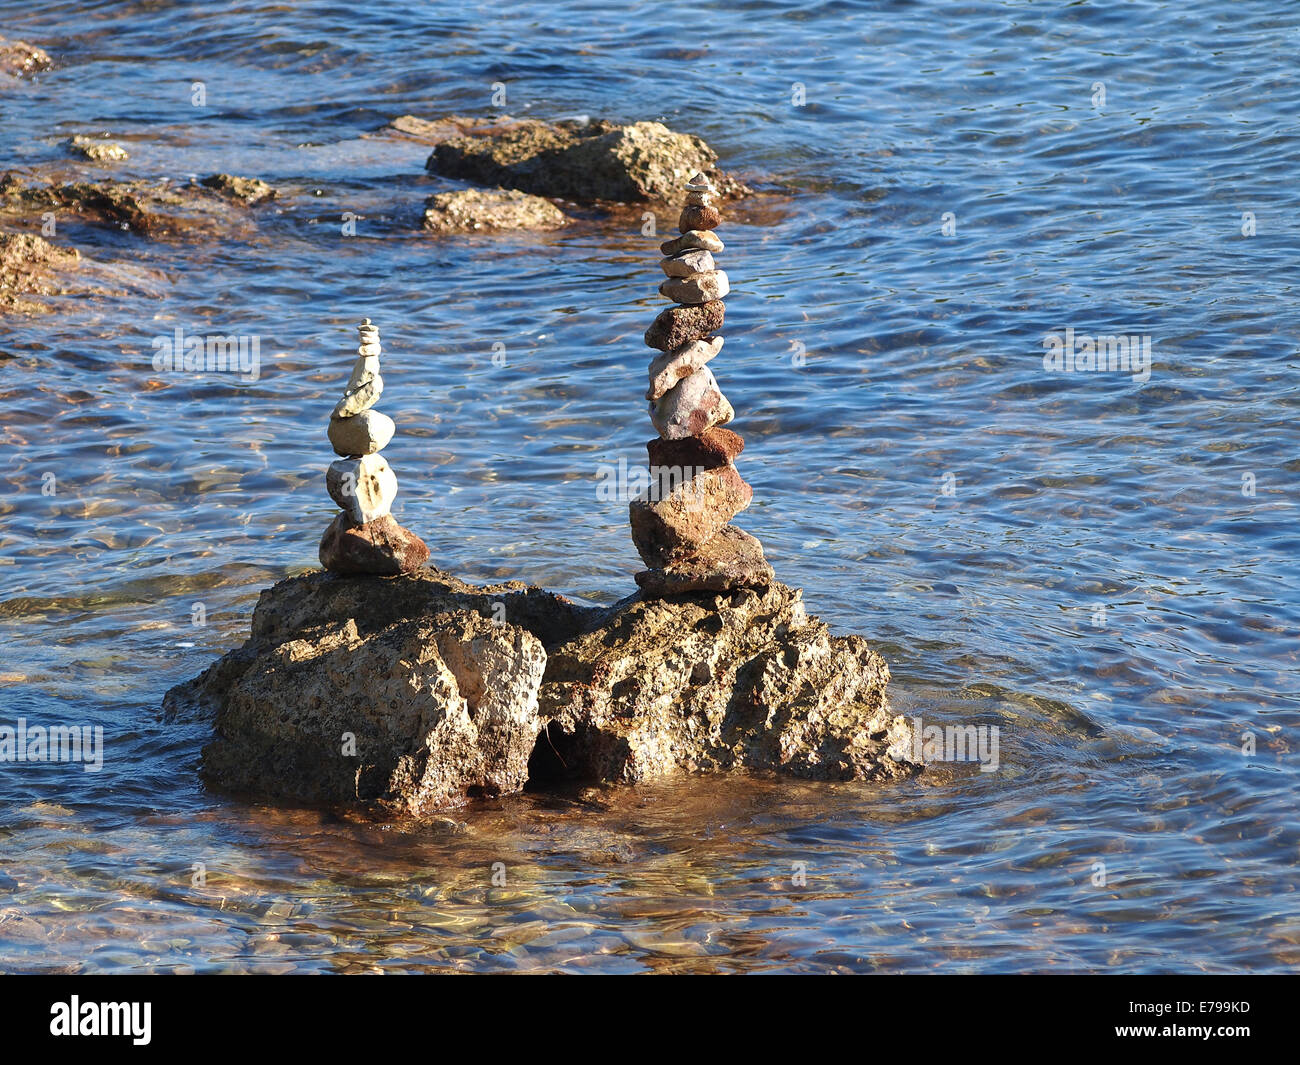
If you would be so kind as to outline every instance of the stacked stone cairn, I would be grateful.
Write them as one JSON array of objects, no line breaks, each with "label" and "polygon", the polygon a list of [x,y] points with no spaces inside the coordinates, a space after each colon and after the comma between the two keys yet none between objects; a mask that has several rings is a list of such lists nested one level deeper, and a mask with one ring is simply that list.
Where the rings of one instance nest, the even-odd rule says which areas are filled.
[{"label": "stacked stone cairn", "polygon": [[318,551],[322,566],[340,574],[391,576],[420,569],[427,561],[430,553],[423,540],[394,521],[389,511],[397,493],[397,480],[390,466],[379,453],[390,441],[396,429],[391,418],[373,409],[384,388],[379,365],[381,349],[378,330],[367,317],[359,326],[360,340],[356,359],[343,396],[332,412],[327,435],[339,459],[329,466],[326,477],[327,492],[342,510],[325,532]]},{"label": "stacked stone cairn", "polygon": [[723,252],[724,244],[714,233],[721,216],[713,201],[714,188],[705,175],[697,173],[686,183],[687,199],[679,220],[679,236],[662,244],[664,280],[659,292],[677,305],[660,312],[645,334],[646,345],[661,352],[649,365],[650,416],[659,437],[647,443],[651,485],[629,505],[633,541],[648,569],[635,575],[645,597],[658,598],[696,592],[722,592],[744,586],[770,584],[775,577],[758,540],[728,523],[752,501],[753,489],[742,479],[733,462],[743,449],[742,437],[724,427],[735,415],[707,365],[722,349],[723,299],[730,291],[726,273],[715,268],[714,255]]}]

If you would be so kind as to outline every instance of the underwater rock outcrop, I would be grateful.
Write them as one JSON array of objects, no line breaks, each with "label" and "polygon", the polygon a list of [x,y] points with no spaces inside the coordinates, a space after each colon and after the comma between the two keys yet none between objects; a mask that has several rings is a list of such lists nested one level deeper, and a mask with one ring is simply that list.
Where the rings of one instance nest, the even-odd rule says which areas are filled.
[{"label": "underwater rock outcrop", "polygon": [[639,122],[623,126],[609,121],[566,121],[552,124],[535,120],[500,120],[495,126],[438,141],[425,168],[443,176],[488,186],[510,188],[533,194],[588,203],[600,201],[628,202],[667,201],[675,196],[689,176],[702,171],[724,196],[740,196],[750,191],[741,181],[718,170],[716,153],[699,137],[673,131],[659,122]]},{"label": "underwater rock outcrop", "polygon": [[638,594],[610,607],[586,607],[522,582],[477,588],[430,567],[389,579],[316,572],[290,579],[263,591],[253,614],[251,638],[196,678],[169,691],[164,704],[172,712],[197,704],[215,710],[215,737],[204,750],[202,773],[212,786],[261,798],[366,805],[417,818],[482,797],[582,782],[630,783],[680,772],[748,769],[773,770],[809,779],[886,781],[912,775],[910,725],[888,708],[888,667],[860,636],[835,637],[803,605],[800,592],[780,584],[652,599]]}]

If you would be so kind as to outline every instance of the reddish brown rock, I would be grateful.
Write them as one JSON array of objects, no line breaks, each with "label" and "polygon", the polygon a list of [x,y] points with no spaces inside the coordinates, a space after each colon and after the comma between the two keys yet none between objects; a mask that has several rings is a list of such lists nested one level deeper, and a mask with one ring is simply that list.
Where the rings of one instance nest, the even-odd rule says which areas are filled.
[{"label": "reddish brown rock", "polygon": [[743,451],[744,440],[737,432],[721,427],[714,427],[699,436],[676,440],[653,439],[646,444],[650,467],[697,467],[709,469],[730,464]]},{"label": "reddish brown rock", "polygon": [[429,548],[419,537],[396,522],[389,514],[363,524],[354,522],[344,513],[340,513],[325,531],[320,544],[319,554],[320,562],[325,569],[342,574],[392,576],[416,571],[425,565],[429,556]]},{"label": "reddish brown rock", "polygon": [[635,578],[644,598],[648,599],[702,592],[721,592],[747,586],[764,587],[775,582],[774,572],[764,556],[761,544],[756,538],[732,526],[725,526],[719,533],[691,556],[666,566],[638,572]]},{"label": "reddish brown rock", "polygon": [[666,309],[657,316],[645,333],[645,342],[647,346],[666,352],[673,351],[693,341],[712,336],[722,327],[725,313],[725,304],[720,300],[694,306],[677,306]]},{"label": "reddish brown rock", "polygon": [[693,554],[714,538],[725,525],[752,501],[753,491],[732,465],[709,469],[690,467],[658,467],[659,478],[647,493],[630,503],[629,512],[633,540],[642,559],[651,567],[661,567]]},{"label": "reddish brown rock", "polygon": [[684,234],[690,231],[707,231],[715,229],[720,223],[721,217],[716,207],[711,206],[687,204],[683,209],[679,217],[678,231]]}]

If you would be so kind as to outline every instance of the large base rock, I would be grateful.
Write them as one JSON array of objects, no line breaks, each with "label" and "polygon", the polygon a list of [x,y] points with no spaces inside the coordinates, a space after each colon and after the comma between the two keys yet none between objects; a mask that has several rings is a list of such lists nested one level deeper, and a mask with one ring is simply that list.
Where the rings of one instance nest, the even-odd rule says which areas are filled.
[{"label": "large base rock", "polygon": [[586,607],[520,582],[478,589],[432,569],[385,580],[316,573],[282,582],[263,592],[253,616],[252,638],[194,680],[169,691],[164,705],[173,712],[193,702],[215,707],[216,736],[204,751],[203,774],[212,785],[260,797],[334,803],[362,802],[419,817],[481,796],[580,782],[629,782],[691,770],[772,769],[808,778],[881,780],[908,776],[919,768],[896,757],[912,748],[907,723],[891,714],[885,697],[889,669],[861,637],[832,637],[823,623],[805,613],[800,593],[780,584],[656,601],[635,596],[609,608]]}]

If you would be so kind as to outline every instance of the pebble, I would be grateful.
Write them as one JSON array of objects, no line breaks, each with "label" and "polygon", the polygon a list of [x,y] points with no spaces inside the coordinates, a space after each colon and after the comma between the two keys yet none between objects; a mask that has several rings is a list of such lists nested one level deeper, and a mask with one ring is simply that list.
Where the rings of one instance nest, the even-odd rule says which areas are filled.
[{"label": "pebble", "polygon": [[331,418],[328,429],[328,437],[336,453],[345,457],[363,456],[379,452],[391,441],[395,431],[395,423],[386,415],[371,408],[354,416],[342,418]]},{"label": "pebble", "polygon": [[720,214],[716,207],[687,204],[683,209],[679,217],[678,230],[682,233],[693,230],[713,230],[720,224],[721,218]]},{"label": "pebble", "polygon": [[725,305],[721,300],[694,306],[678,306],[667,308],[657,316],[645,333],[644,339],[647,346],[662,351],[673,351],[692,341],[715,335],[724,323]]},{"label": "pebble", "polygon": [[657,401],[651,403],[651,419],[660,436],[667,440],[675,440],[699,435],[716,425],[727,424],[734,416],[734,410],[722,394],[712,373],[706,365],[682,380]]},{"label": "pebble", "polygon": [[666,256],[674,256],[684,251],[696,248],[706,250],[716,255],[722,252],[725,247],[723,241],[710,231],[704,230],[689,230],[677,237],[664,243],[660,247],[661,253]]},{"label": "pebble", "polygon": [[649,400],[657,400],[673,387],[683,378],[688,376],[714,358],[723,346],[724,340],[720,336],[692,341],[680,348],[662,354],[653,359],[649,367],[650,387],[645,397]]},{"label": "pebble", "polygon": [[686,182],[685,187],[689,193],[714,191],[715,187],[705,174],[701,172],[696,172]]},{"label": "pebble", "polygon": [[377,453],[357,458],[344,458],[331,463],[327,471],[326,483],[329,495],[354,522],[366,523],[388,514],[398,489],[396,477],[386,460]]},{"label": "pebble", "polygon": [[704,206],[712,206],[712,198],[710,192],[694,191],[689,193],[686,198],[687,205]]},{"label": "pebble", "polygon": [[659,290],[662,295],[680,304],[693,305],[704,304],[720,300],[729,293],[729,281],[725,271],[714,270],[695,273],[685,277],[670,277],[660,284]]},{"label": "pebble", "polygon": [[712,254],[704,249],[691,249],[680,254],[665,258],[660,263],[662,269],[668,277],[685,277],[695,273],[714,271],[715,263]]}]

